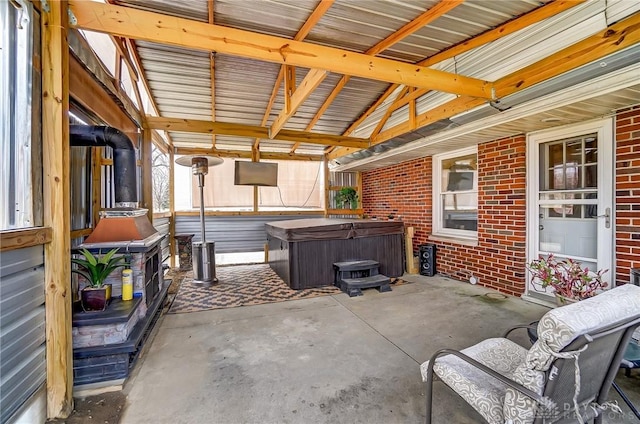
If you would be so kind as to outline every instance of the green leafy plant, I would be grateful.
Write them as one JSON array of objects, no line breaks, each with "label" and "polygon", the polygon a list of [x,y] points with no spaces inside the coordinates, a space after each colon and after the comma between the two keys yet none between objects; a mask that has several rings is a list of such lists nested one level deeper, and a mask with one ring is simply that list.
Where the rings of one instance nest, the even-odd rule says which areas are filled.
[{"label": "green leafy plant", "polygon": [[602,280],[602,276],[609,270],[600,270],[596,272],[590,271],[588,267],[582,268],[577,261],[570,259],[558,261],[552,253],[547,258],[540,256],[540,258],[532,261],[527,267],[531,272],[531,280],[534,288],[540,288],[543,290],[550,286],[552,287],[557,295],[567,298],[581,300],[594,296],[601,290],[609,285]]},{"label": "green leafy plant", "polygon": [[343,187],[336,193],[335,200],[338,205],[342,204],[344,208],[349,206],[354,208],[357,207],[358,195],[356,189],[352,187]]},{"label": "green leafy plant", "polygon": [[100,256],[95,256],[85,248],[80,250],[85,259],[73,258],[70,260],[81,268],[79,269],[72,269],[72,271],[86,278],[91,288],[98,288],[102,287],[107,277],[117,268],[126,265],[124,256],[114,257],[115,253],[119,250],[115,248],[105,254]]}]

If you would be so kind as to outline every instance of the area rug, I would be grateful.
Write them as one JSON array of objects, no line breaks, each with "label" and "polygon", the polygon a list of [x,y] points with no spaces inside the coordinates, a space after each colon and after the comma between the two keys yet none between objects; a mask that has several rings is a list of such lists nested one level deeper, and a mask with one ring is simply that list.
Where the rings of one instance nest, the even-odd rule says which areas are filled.
[{"label": "area rug", "polygon": [[187,274],[168,313],[183,313],[268,303],[315,297],[342,293],[339,288],[332,286],[327,286],[316,288],[297,290],[290,289],[286,283],[266,264],[254,264],[252,265],[244,265],[224,266],[216,268],[216,276],[219,281],[216,285],[209,287],[201,287],[190,283],[193,279],[192,274]]},{"label": "area rug", "polygon": [[[174,314],[261,304],[310,298],[319,296],[334,295],[342,292],[339,288],[332,286],[326,286],[315,288],[296,290],[292,289],[266,264],[222,266],[216,268],[216,276],[219,281],[216,285],[209,287],[202,287],[189,283],[193,280],[192,272],[186,275],[168,312]],[[394,286],[406,283],[402,280],[391,279]]]}]

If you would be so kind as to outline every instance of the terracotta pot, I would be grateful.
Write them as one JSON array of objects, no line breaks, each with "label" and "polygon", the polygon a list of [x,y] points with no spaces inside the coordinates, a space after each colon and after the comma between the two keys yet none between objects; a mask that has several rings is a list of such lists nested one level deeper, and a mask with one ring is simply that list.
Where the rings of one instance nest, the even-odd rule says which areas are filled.
[{"label": "terracotta pot", "polygon": [[82,307],[85,312],[90,311],[104,311],[107,305],[109,298],[107,297],[108,293],[110,296],[111,289],[110,285],[104,285],[103,287],[99,288],[86,287],[80,291],[81,297],[81,303]]}]

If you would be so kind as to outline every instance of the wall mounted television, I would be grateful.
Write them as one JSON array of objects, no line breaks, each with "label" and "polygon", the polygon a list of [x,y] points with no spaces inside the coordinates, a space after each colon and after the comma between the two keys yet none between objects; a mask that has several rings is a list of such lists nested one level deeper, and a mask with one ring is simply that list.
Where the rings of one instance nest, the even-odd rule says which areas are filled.
[{"label": "wall mounted television", "polygon": [[276,163],[241,161],[235,161],[234,184],[239,185],[270,186],[277,186],[278,164]]}]

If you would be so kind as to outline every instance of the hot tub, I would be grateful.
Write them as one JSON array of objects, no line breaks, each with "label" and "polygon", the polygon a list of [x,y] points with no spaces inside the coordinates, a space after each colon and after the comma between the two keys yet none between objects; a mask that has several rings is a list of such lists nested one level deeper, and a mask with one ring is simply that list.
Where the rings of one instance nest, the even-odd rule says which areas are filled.
[{"label": "hot tub", "polygon": [[268,254],[270,267],[293,289],[300,289],[330,285],[334,282],[333,263],[354,260],[374,260],[380,263],[380,273],[392,277],[400,277],[403,272],[403,237],[404,227],[402,222],[354,219],[339,219],[317,218],[268,222],[266,226],[269,250]]}]

